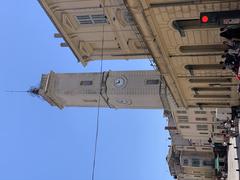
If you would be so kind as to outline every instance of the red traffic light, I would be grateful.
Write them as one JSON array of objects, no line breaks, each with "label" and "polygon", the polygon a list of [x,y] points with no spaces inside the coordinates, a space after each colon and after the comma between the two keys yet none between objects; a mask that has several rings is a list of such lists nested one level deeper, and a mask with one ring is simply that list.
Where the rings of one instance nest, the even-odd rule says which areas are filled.
[{"label": "red traffic light", "polygon": [[202,23],[207,23],[209,19],[208,16],[204,15],[204,17],[203,15],[201,19]]}]

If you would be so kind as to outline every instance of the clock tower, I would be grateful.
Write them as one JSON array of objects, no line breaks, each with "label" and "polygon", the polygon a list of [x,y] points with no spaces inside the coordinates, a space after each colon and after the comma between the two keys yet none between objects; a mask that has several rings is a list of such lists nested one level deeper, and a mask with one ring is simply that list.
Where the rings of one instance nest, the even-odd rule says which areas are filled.
[{"label": "clock tower", "polygon": [[49,103],[54,106],[61,108],[72,106],[87,107],[97,107],[99,103],[100,107],[120,108],[157,109],[163,107],[161,98],[163,83],[164,82],[158,71],[125,71],[117,72],[107,71],[109,72],[97,73],[63,73],[59,74],[52,72],[42,75],[41,83],[37,93],[44,98]]}]

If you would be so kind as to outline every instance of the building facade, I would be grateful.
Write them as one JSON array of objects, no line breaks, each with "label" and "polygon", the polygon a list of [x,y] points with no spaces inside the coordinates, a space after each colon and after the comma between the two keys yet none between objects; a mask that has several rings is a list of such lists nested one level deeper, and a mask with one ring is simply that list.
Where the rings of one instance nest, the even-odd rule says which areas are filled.
[{"label": "building facade", "polygon": [[111,72],[80,74],[56,74],[52,72],[43,76],[39,90],[39,94],[52,105],[62,108],[66,106],[76,106],[122,108],[163,108],[168,122],[167,130],[169,130],[170,138],[172,142],[167,159],[171,173],[175,178],[189,180],[215,179],[213,163],[214,156],[212,144],[208,142],[210,137],[214,143],[224,143],[223,129],[221,123],[230,114],[216,112],[229,112],[229,107],[239,105],[239,95],[237,91],[237,81],[231,71],[222,69],[221,57],[226,47],[223,43],[224,39],[220,37],[220,24],[202,24],[200,20],[200,12],[214,12],[240,10],[240,2],[236,0],[180,0],[68,0],[38,0],[59,31],[55,36],[64,40],[61,46],[70,48],[75,55],[78,61],[85,65],[94,60],[137,59],[149,59],[157,71]]},{"label": "building facade", "polygon": [[63,38],[65,42],[60,45],[69,47],[75,55],[78,61],[85,65],[90,61],[104,59],[104,60],[111,59],[109,60],[118,59],[146,59],[150,54],[141,37],[132,18],[123,1],[119,0],[108,0],[104,1],[98,0],[79,0],[73,1],[57,0],[40,0],[41,5],[57,28],[59,32],[55,37]]},{"label": "building facade", "polygon": [[40,0],[43,7],[56,26],[60,34],[56,37],[63,37],[67,46],[71,48],[77,59],[85,65],[89,61],[99,59],[134,59],[153,58],[160,72],[164,77],[168,86],[171,91],[178,106],[187,108],[190,107],[228,107],[239,104],[239,98],[236,89],[236,81],[231,71],[226,70],[222,71],[223,66],[219,64],[225,47],[222,43],[224,39],[220,38],[219,33],[220,25],[202,25],[199,19],[201,12],[224,11],[240,9],[240,3],[235,0],[222,1],[222,0],[189,1],[141,0],[93,0],[89,1],[83,0],[69,1],[57,0]]},{"label": "building facade", "polygon": [[[207,144],[209,144],[208,141],[209,138],[214,139],[214,142],[217,142],[222,143],[224,140],[224,136],[223,138],[222,132],[224,129],[223,125],[222,127],[222,122],[226,119],[220,119],[216,117],[216,108],[207,108],[203,110],[195,108],[191,108],[187,110],[177,110],[173,111],[174,118],[176,121],[177,127],[184,138],[189,139],[191,139],[193,143],[202,144],[202,145]],[[218,108],[218,110],[222,109],[224,110],[227,108]]]},{"label": "building facade", "polygon": [[202,179],[207,180],[212,180],[215,178],[214,165],[214,158],[213,153],[208,152],[194,151],[178,151],[172,147],[171,147],[168,154],[167,158],[166,158],[169,164],[171,176],[172,174],[175,179],[182,180],[198,180]]}]

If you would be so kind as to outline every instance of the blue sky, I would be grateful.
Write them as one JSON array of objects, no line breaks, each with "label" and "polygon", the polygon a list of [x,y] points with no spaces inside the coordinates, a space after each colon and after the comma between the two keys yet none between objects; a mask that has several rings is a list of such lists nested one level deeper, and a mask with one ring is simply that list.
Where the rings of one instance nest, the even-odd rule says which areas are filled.
[{"label": "blue sky", "polygon": [[[1,40],[0,67],[0,96],[1,100],[0,137],[0,180],[91,180],[97,112],[97,108],[68,108],[61,110],[50,106],[42,100],[23,93],[6,93],[5,90],[26,90],[31,86],[38,86],[42,73],[47,73],[51,70],[58,72],[98,72],[100,68],[100,61],[92,62],[85,68],[78,63],[69,49],[59,47],[60,39],[53,39],[53,33],[57,32],[37,1],[30,0],[21,1],[17,0],[3,1],[0,15],[2,19],[0,33]],[[162,110],[128,110],[100,109],[100,116],[99,137],[96,163],[95,180],[171,180],[165,158],[167,154],[169,142],[167,133],[164,129],[166,121],[162,116]],[[152,69],[147,60],[129,61],[104,61],[103,70],[135,70]]]}]

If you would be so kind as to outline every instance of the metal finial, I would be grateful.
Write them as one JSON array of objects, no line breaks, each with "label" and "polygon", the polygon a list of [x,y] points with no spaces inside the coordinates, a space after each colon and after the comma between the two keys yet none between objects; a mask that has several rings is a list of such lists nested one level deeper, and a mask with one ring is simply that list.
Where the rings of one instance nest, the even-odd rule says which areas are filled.
[{"label": "metal finial", "polygon": [[31,87],[27,92],[32,95],[35,96],[39,96],[39,88],[33,87]]},{"label": "metal finial", "polygon": [[39,96],[39,88],[33,87],[32,87],[28,90],[24,90],[26,91],[20,90],[7,90],[4,92],[11,93],[29,93],[31,95],[35,96]]}]

